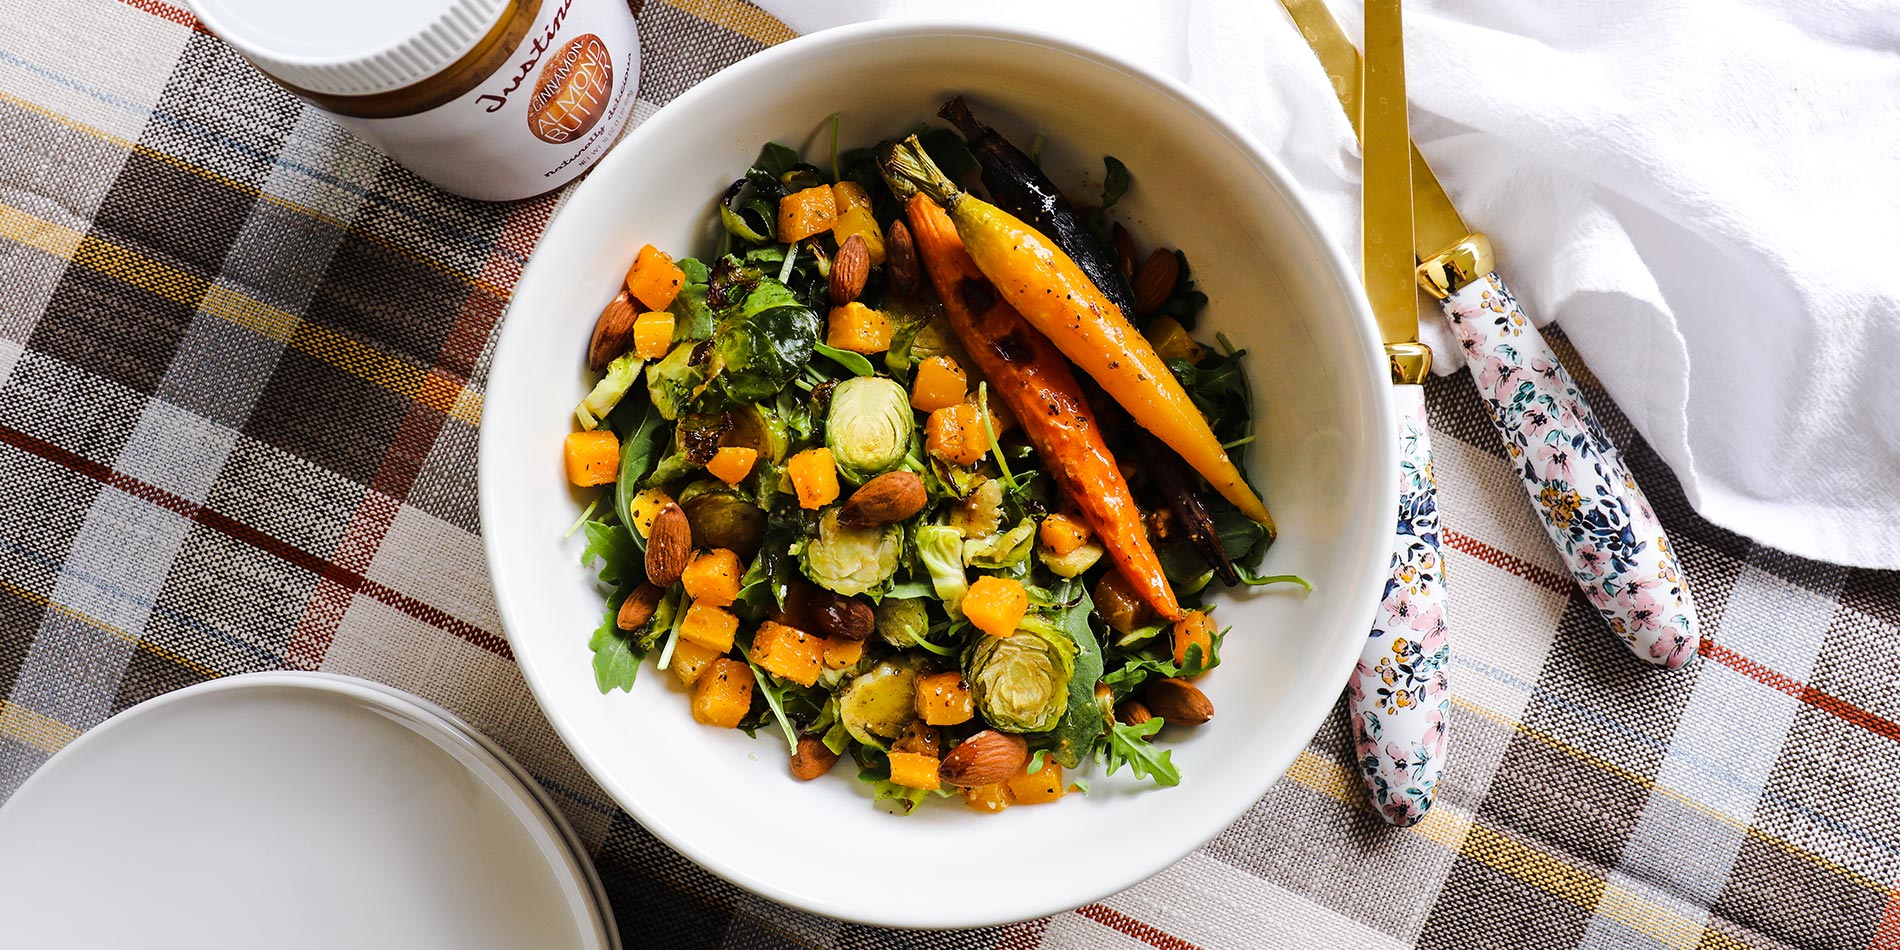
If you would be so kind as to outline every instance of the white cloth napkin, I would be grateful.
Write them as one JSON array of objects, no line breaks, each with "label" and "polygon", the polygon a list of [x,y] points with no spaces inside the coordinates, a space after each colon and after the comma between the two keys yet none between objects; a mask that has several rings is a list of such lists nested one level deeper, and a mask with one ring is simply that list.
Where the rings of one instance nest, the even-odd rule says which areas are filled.
[{"label": "white cloth napkin", "polygon": [[[1549,5],[1505,0],[1415,0],[1407,5],[1408,66],[1415,138],[1469,224],[1493,237],[1504,276],[1538,321],[1559,321],[1594,375],[1675,472],[1695,509],[1715,523],[1801,556],[1865,567],[1900,568],[1900,53],[1900,7],[1886,0],[1682,0],[1661,4],[1598,0]],[[1220,106],[1285,161],[1350,259],[1357,260],[1359,162],[1350,129],[1323,73],[1279,5],[1268,0],[1034,2],[964,0],[957,16],[1028,25],[1093,43],[1184,81]],[[942,16],[943,5],[915,0],[759,0],[800,33],[880,16]],[[1435,309],[1422,315],[1442,372],[1455,371],[1458,351]],[[1361,16],[1351,1],[1329,0],[1355,39]]]}]

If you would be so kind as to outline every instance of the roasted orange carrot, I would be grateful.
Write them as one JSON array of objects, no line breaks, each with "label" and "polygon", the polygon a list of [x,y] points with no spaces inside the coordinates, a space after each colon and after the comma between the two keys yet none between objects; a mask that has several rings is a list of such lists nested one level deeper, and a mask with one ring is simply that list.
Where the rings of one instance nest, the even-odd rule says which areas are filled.
[{"label": "roasted orange carrot", "polygon": [[1030,226],[997,207],[957,189],[931,161],[913,136],[901,143],[887,143],[879,153],[887,179],[900,194],[914,189],[946,208],[968,256],[1006,302],[1128,411],[1138,424],[1166,443],[1248,518],[1271,526],[1269,513],[1228,456],[1201,413],[1148,342],[1065,252]]},{"label": "roasted orange carrot", "polygon": [[943,304],[950,324],[997,394],[1014,413],[1057,484],[1075,504],[1116,565],[1158,615],[1174,620],[1183,614],[1147,536],[1145,525],[1066,358],[997,293],[966,251],[950,216],[929,198],[919,193],[909,200],[907,215],[917,252]]}]

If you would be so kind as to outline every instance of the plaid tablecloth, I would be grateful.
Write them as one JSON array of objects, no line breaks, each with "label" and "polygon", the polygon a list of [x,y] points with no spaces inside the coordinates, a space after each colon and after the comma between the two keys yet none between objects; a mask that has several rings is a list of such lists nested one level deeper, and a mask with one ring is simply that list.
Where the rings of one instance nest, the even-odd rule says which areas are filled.
[{"label": "plaid tablecloth", "polygon": [[[1678,546],[1706,627],[1701,660],[1674,676],[1633,661],[1563,575],[1463,374],[1428,387],[1456,607],[1454,754],[1436,812],[1416,829],[1392,830],[1368,813],[1349,765],[1349,731],[1336,714],[1277,786],[1213,843],[1152,880],[1097,904],[1031,924],[962,934],[883,932],[808,916],[736,890],[667,849],[609,802],[553,736],[513,664],[486,582],[476,511],[475,449],[488,351],[517,275],[559,197],[506,206],[459,201],[434,191],[270,84],[165,0],[3,0],[0,66],[0,800],[65,743],[125,706],[210,677],[280,668],[332,670],[376,679],[440,702],[508,746],[560,800],[598,860],[629,947],[1744,947],[1900,947],[1900,577],[1801,561],[1712,527],[1690,514],[1668,472],[1591,387]],[[636,6],[645,40],[639,119],[713,71],[791,34],[740,0],[650,0]]]}]

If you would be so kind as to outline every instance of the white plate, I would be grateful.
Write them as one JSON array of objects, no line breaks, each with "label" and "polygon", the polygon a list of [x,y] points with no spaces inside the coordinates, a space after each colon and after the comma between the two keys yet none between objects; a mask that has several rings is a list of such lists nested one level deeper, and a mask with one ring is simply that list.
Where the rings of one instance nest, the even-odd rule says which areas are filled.
[{"label": "white plate", "polygon": [[505,768],[515,780],[520,792],[537,803],[546,817],[549,832],[567,843],[572,856],[571,872],[581,877],[587,885],[609,950],[619,950],[621,944],[609,897],[583,841],[540,781],[499,744],[446,709],[422,697],[373,681],[337,674],[314,672],[299,675],[330,678],[383,693],[394,703],[408,706],[417,718],[431,721],[451,734],[466,740]]},{"label": "white plate", "polygon": [[[1037,916],[1091,901],[1153,874],[1222,830],[1280,776],[1333,705],[1368,632],[1389,557],[1397,486],[1387,369],[1352,266],[1335,253],[1275,159],[1181,85],[1060,39],[986,27],[885,21],[813,34],[756,54],[688,91],[635,131],[570,195],[524,271],[495,351],[481,434],[481,516],[499,607],[520,666],[551,722],[605,789],[658,837],[719,875],[771,898],[822,914],[894,926],[973,926]],[[1221,668],[1202,680],[1219,713],[1210,725],[1166,735],[1186,779],[1179,788],[1138,792],[1121,774],[1061,803],[981,816],[954,802],[933,802],[907,818],[879,812],[846,764],[825,780],[799,784],[787,776],[783,741],[694,724],[683,689],[648,663],[632,693],[599,694],[593,681],[587,635],[601,622],[602,593],[578,560],[581,538],[562,539],[585,499],[568,490],[558,456],[584,388],[581,363],[593,322],[643,242],[677,252],[704,252],[717,232],[714,199],[771,138],[825,156],[829,115],[840,112],[847,147],[911,127],[957,91],[1018,143],[1045,133],[1044,165],[1065,186],[1098,179],[1104,152],[1123,159],[1136,181],[1121,211],[1140,241],[1183,247],[1209,303],[1198,335],[1221,331],[1248,351],[1260,422],[1248,461],[1283,531],[1264,568],[1306,575],[1317,588],[1309,597],[1279,589],[1222,597],[1219,618],[1233,625]]]},{"label": "white plate", "polygon": [[75,741],[41,768],[0,810],[0,909],[10,945],[59,947],[322,948],[569,948],[603,950],[612,945],[591,888],[568,842],[515,776],[484,750],[384,692],[334,677],[269,672],[214,681],[161,696],[120,714]]}]

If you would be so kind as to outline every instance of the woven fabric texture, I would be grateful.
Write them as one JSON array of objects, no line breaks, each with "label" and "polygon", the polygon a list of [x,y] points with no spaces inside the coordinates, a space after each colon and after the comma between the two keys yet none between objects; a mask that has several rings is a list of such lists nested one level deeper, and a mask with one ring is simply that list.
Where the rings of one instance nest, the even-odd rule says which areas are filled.
[{"label": "woven fabric texture", "polygon": [[[440,702],[507,746],[559,800],[599,862],[628,947],[1792,947],[1900,947],[1900,577],[1796,560],[1695,520],[1666,472],[1587,377],[1583,382],[1672,532],[1703,618],[1706,648],[1687,671],[1665,674],[1633,659],[1563,574],[1466,376],[1432,381],[1429,402],[1456,615],[1454,748],[1437,809],[1418,827],[1396,831],[1369,814],[1350,764],[1350,732],[1335,714],[1279,784],[1214,842],[1150,881],[1091,906],[1030,924],[974,932],[904,933],[856,927],[790,910],[732,888],[659,843],[609,801],[552,734],[513,664],[488,588],[476,514],[475,450],[488,352],[515,280],[559,196],[506,206],[461,201],[433,190],[267,81],[165,0],[0,1],[0,430],[0,800],[81,732],[138,701],[208,678],[276,668],[331,670],[375,679]],[[791,34],[740,0],[650,0],[636,5],[645,45],[639,120],[710,73]]]}]

